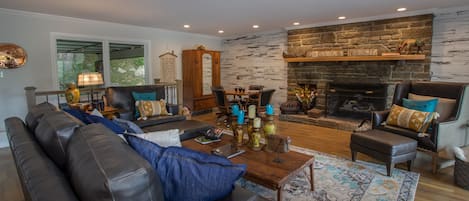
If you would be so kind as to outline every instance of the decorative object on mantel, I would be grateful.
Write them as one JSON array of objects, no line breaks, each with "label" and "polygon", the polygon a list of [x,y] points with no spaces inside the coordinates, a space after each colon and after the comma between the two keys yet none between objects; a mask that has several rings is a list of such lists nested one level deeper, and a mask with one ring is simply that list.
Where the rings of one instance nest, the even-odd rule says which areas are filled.
[{"label": "decorative object on mantel", "polygon": [[313,107],[314,107],[314,101],[317,95],[317,93],[315,89],[309,89],[311,88],[307,85],[304,85],[306,86],[296,88],[295,91],[295,95],[298,100],[301,104],[304,114],[307,114],[307,111]]},{"label": "decorative object on mantel", "polygon": [[398,56],[401,54],[398,52],[384,52],[380,55],[383,56]]},{"label": "decorative object on mantel", "polygon": [[161,71],[160,82],[167,83],[174,83],[176,79],[176,61],[177,55],[174,54],[174,50],[170,51],[172,52],[167,52],[159,56],[160,60]]},{"label": "decorative object on mantel", "polygon": [[26,63],[27,59],[27,54],[25,50],[21,47],[15,44],[7,43],[0,43],[0,69],[17,68],[22,66]]},{"label": "decorative object on mantel", "polygon": [[347,52],[347,56],[377,56],[378,54],[378,49],[348,49]]},{"label": "decorative object on mantel", "polygon": [[[402,54],[420,54],[422,51],[422,49],[425,44],[423,41],[415,39],[407,39],[403,41],[399,44],[398,51],[399,52]],[[416,52],[412,51],[415,50]],[[416,50],[414,49],[417,48]]]}]

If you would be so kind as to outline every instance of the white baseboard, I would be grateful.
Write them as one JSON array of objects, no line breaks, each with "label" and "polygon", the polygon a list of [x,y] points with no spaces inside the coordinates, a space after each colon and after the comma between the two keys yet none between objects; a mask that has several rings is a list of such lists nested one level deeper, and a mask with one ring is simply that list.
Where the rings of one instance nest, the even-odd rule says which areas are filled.
[{"label": "white baseboard", "polygon": [[0,148],[10,147],[9,146],[9,145],[6,133],[5,131],[0,131]]}]

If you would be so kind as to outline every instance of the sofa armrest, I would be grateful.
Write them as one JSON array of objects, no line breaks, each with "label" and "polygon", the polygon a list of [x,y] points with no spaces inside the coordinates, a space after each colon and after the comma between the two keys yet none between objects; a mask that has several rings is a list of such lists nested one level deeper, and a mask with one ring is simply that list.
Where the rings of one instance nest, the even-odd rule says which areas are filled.
[{"label": "sofa armrest", "polygon": [[374,111],[371,113],[372,123],[372,128],[374,129],[380,126],[382,122],[384,122],[388,116],[390,111],[388,110],[384,110],[386,111]]},{"label": "sofa armrest", "polygon": [[172,113],[174,115],[178,115],[179,113],[179,106],[176,104],[166,104],[166,106],[168,113]]}]

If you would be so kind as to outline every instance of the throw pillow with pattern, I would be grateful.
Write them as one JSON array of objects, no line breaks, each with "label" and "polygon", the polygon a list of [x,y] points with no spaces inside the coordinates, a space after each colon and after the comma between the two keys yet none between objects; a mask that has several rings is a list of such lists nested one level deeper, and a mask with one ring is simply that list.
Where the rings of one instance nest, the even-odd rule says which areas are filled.
[{"label": "throw pillow with pattern", "polygon": [[397,105],[393,105],[386,121],[386,124],[396,126],[413,130],[417,132],[424,132],[427,130],[433,119],[435,114],[434,112],[426,112],[409,109]]},{"label": "throw pillow with pattern", "polygon": [[139,120],[140,119],[145,119],[148,117],[160,115],[168,115],[168,113],[166,109],[166,103],[164,99],[162,99],[158,101],[137,101],[136,103],[136,107],[138,110],[140,114]]}]

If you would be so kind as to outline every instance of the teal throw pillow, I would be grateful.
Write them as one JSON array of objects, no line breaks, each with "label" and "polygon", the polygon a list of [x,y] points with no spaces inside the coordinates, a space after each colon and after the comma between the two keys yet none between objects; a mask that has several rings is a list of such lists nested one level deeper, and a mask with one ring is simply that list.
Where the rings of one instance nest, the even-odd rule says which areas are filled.
[{"label": "teal throw pillow", "polygon": [[[149,100],[152,101],[156,101],[156,92],[132,92],[132,95],[135,101],[145,101]],[[138,109],[135,109],[135,119],[139,118],[140,116]]]},{"label": "teal throw pillow", "polygon": [[403,98],[403,106],[406,108],[420,111],[427,112],[434,112],[438,104],[438,100],[437,98],[428,100],[412,100],[405,98]]}]

